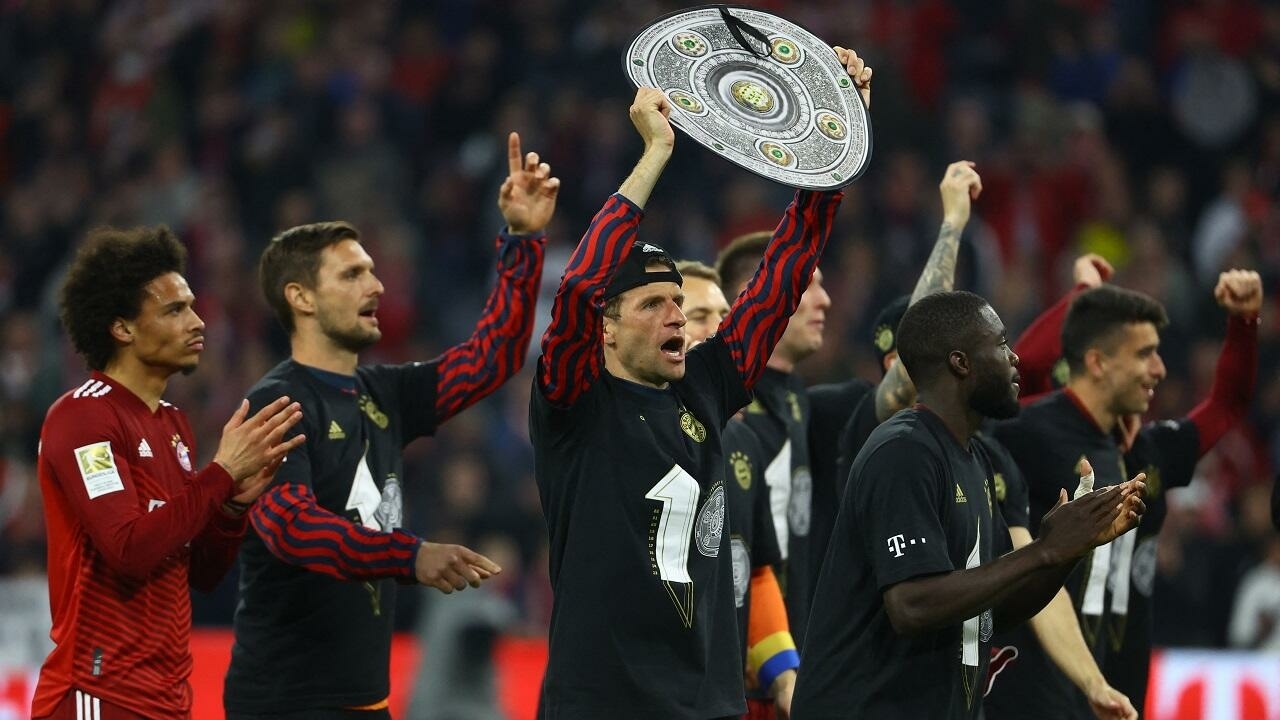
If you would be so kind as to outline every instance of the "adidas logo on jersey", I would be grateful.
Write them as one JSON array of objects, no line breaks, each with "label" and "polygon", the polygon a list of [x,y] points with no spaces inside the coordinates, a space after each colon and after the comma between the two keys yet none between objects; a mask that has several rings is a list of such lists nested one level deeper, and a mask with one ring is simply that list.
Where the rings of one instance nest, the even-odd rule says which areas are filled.
[{"label": "adidas logo on jersey", "polygon": [[140,458],[150,458],[154,457],[153,452],[146,439],[140,441],[138,448],[138,454]]},{"label": "adidas logo on jersey", "polygon": [[955,485],[955,501],[957,504],[962,503],[966,503],[967,499],[965,495],[959,486],[960,485]]},{"label": "adidas logo on jersey", "polygon": [[328,432],[328,436],[330,440],[339,440],[347,438],[346,437],[345,433],[336,422],[336,420],[331,422]]}]

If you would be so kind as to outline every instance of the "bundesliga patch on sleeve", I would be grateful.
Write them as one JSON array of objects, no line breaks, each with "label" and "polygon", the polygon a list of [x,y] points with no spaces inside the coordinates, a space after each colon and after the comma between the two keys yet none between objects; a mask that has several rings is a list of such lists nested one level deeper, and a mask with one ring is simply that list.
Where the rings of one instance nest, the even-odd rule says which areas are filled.
[{"label": "bundesliga patch on sleeve", "polygon": [[115,464],[109,441],[103,441],[74,449],[80,473],[85,484],[89,499],[94,499],[103,495],[123,490],[124,484]]}]

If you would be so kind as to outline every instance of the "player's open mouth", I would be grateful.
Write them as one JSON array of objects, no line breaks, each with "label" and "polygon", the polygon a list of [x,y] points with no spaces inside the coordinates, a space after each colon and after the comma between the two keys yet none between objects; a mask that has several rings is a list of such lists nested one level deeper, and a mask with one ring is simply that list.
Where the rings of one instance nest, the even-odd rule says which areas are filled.
[{"label": "player's open mouth", "polygon": [[682,336],[674,336],[661,345],[662,352],[669,358],[675,360],[683,359],[685,348],[685,338]]},{"label": "player's open mouth", "polygon": [[373,306],[362,310],[359,313],[360,317],[372,320],[376,323],[377,321],[376,314],[377,306]]}]

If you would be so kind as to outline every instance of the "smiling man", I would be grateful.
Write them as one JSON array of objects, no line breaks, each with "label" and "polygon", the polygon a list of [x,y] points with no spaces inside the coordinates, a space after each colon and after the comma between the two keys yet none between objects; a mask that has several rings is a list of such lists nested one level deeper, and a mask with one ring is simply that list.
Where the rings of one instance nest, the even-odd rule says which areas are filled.
[{"label": "smiling man", "polygon": [[553,215],[559,183],[534,152],[522,158],[517,134],[508,138],[509,176],[499,192],[498,205],[507,225],[498,238],[498,279],[473,335],[433,360],[399,365],[358,365],[358,354],[381,338],[377,314],[383,287],[355,228],[340,221],[293,227],[272,240],[260,259],[260,278],[266,298],[290,336],[291,357],[269,372],[249,393],[255,403],[286,390],[304,405],[307,442],[289,455],[274,484],[251,514],[254,530],[242,550],[241,600],[235,615],[235,643],[223,696],[228,718],[388,719],[389,659],[397,583],[422,583],[447,593],[476,585],[500,570],[492,561],[464,547],[427,542],[402,528],[403,448],[498,388],[522,366],[530,339],[545,244],[544,229]]},{"label": "smiling man", "polygon": [[195,371],[204,347],[205,324],[194,309],[195,296],[184,277],[185,250],[166,227],[120,230],[105,228],[92,232],[70,267],[60,297],[61,318],[74,347],[92,370],[91,377],[53,403],[42,426],[38,470],[48,533],[49,585],[54,648],[42,667],[32,706],[31,717],[55,720],[137,720],[144,717],[189,718],[191,705],[190,601],[188,585],[207,592],[214,588],[234,561],[245,527],[244,512],[263,492],[285,453],[305,440],[300,434],[282,443],[281,438],[301,417],[297,404],[275,395],[249,420],[245,402],[226,425],[213,462],[200,471],[194,467],[195,439],[184,412],[162,400],[170,376]]},{"label": "smiling man", "polygon": [[[1213,296],[1228,313],[1226,336],[1209,396],[1182,419],[1126,424],[1146,414],[1166,370],[1159,352],[1160,332],[1168,321],[1163,307],[1150,296],[1105,284],[1080,293],[1072,300],[1061,330],[1062,352],[1070,373],[1066,387],[1028,405],[1019,418],[998,425],[995,433],[1022,470],[1029,486],[1031,533],[1039,532],[1039,517],[1053,504],[1060,490],[1074,487],[1078,463],[1086,458],[1095,470],[1098,487],[1121,483],[1127,474],[1143,470],[1150,478],[1146,488],[1147,517],[1137,531],[1124,535],[1097,552],[1067,583],[1084,637],[1108,681],[1140,708],[1145,703],[1151,650],[1151,602],[1156,540],[1166,512],[1165,492],[1190,483],[1196,464],[1248,410],[1258,365],[1257,335],[1263,292],[1260,276],[1254,271],[1232,270],[1221,274]],[[1052,663],[1037,638],[1023,628],[996,638],[999,646],[1017,648],[1017,659],[1004,667],[987,698],[987,716],[1001,720],[1077,718],[1090,716],[1087,699]]]}]

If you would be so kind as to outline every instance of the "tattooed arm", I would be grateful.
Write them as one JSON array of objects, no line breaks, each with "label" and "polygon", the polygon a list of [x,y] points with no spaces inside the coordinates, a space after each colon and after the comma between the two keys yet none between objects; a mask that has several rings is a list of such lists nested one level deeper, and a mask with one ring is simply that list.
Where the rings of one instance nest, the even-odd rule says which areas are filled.
[{"label": "tattooed arm", "polygon": [[[949,166],[939,187],[944,211],[943,221],[931,254],[910,298],[910,305],[929,294],[952,290],[960,238],[969,219],[972,200],[976,199],[982,190],[981,179],[974,169],[974,162],[960,161]],[[876,412],[878,421],[882,422],[912,403],[916,396],[916,389],[901,362],[896,357],[876,390]]]}]

